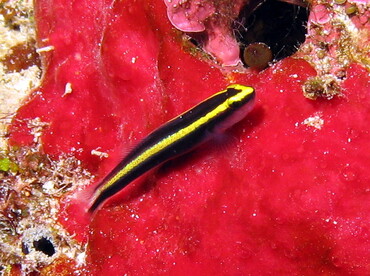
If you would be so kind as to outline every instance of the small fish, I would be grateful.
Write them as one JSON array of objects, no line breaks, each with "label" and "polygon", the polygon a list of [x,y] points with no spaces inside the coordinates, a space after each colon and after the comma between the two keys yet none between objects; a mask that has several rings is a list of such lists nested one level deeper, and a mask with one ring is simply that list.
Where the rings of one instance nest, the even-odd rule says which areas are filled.
[{"label": "small fish", "polygon": [[145,138],[110,172],[96,188],[92,200],[92,204],[89,210],[90,213],[94,212],[104,201],[124,188],[136,179],[150,170],[167,161],[191,150],[211,138],[213,134],[221,133],[226,129],[243,119],[253,108],[255,96],[255,90],[251,87],[235,84],[229,86],[224,90],[215,94],[209,98],[187,111],[156,129]]}]

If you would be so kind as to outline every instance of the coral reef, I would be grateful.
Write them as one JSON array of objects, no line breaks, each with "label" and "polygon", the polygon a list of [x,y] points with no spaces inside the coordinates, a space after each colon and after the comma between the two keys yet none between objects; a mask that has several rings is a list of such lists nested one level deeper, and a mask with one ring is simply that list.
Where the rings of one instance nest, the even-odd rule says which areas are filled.
[{"label": "coral reef", "polygon": [[[12,275],[35,273],[43,275],[136,275],[159,274],[189,275],[288,274],[365,275],[369,273],[369,191],[370,175],[368,171],[370,75],[368,71],[369,7],[364,1],[309,1],[308,30],[289,46],[298,48],[292,57],[278,58],[274,48],[266,43],[275,55],[269,67],[245,68],[239,59],[245,45],[234,37],[240,30],[233,29],[234,24],[247,28],[239,13],[248,3],[241,1],[187,1],[133,0],[112,2],[79,0],[73,2],[40,0],[35,3],[36,43],[17,48],[37,63],[34,51],[40,54],[43,73],[42,81],[18,110],[8,129],[9,148],[0,156],[1,206],[0,228],[2,272]],[[158,126],[223,88],[231,82],[254,86],[257,94],[256,107],[247,118],[221,136],[182,158],[172,160],[153,173],[131,185],[110,200],[92,218],[85,214],[91,190],[115,166],[126,151]],[[27,65],[12,58],[4,58],[4,63],[12,59],[21,73]],[[209,34],[208,43],[194,32]]]}]

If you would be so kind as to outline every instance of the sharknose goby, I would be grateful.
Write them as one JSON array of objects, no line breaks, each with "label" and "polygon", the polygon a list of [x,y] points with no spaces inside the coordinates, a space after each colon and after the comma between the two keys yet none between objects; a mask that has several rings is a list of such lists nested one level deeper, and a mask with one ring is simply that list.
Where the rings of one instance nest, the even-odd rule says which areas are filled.
[{"label": "sharknose goby", "polygon": [[94,212],[104,201],[124,188],[136,179],[150,170],[171,159],[187,152],[188,152],[209,139],[215,134],[222,132],[244,118],[252,109],[254,105],[255,94],[255,90],[251,87],[238,84],[232,84],[222,91],[217,93],[185,112],[156,129],[140,142],[103,180],[96,188],[94,192],[89,210],[90,213]]}]

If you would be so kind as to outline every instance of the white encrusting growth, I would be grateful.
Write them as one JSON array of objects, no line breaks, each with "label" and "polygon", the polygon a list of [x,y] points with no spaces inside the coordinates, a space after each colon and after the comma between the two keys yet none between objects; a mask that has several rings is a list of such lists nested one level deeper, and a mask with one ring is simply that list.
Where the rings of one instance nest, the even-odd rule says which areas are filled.
[{"label": "white encrusting growth", "polygon": [[61,96],[64,97],[69,94],[71,94],[73,90],[72,89],[72,85],[69,81],[67,84],[66,82],[64,94]]},{"label": "white encrusting growth", "polygon": [[50,45],[48,46],[47,46],[40,48],[36,49],[36,52],[40,54],[40,53],[45,52],[53,51],[55,48],[54,46]]},{"label": "white encrusting growth", "polygon": [[322,128],[324,124],[324,120],[318,115],[313,116],[309,117],[302,122],[302,124],[304,124],[308,126],[313,127],[319,130],[322,129]]},{"label": "white encrusting growth", "polygon": [[108,158],[109,156],[109,154],[105,152],[100,151],[98,150],[99,148],[97,149],[93,149],[91,152],[92,155],[99,156],[101,158]]}]

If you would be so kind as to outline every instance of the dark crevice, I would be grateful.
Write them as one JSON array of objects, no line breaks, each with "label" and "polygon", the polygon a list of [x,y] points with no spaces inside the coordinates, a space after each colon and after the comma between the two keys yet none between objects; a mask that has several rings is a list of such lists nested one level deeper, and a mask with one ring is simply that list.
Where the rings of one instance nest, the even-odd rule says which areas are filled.
[{"label": "dark crevice", "polygon": [[296,52],[301,44],[305,41],[305,37],[307,32],[307,24],[309,12],[309,8],[275,0],[267,0],[263,2],[252,1],[242,9],[237,20],[234,23],[233,27],[236,38],[241,46],[241,58],[243,61],[244,50],[247,46],[253,43],[263,43],[270,47],[275,61],[290,56]]},{"label": "dark crevice", "polygon": [[27,243],[22,242],[21,247],[22,245],[22,252],[25,254],[29,254],[30,252],[30,251],[27,245],[25,244]]},{"label": "dark crevice", "polygon": [[33,241],[33,245],[35,249],[35,250],[43,252],[46,255],[50,257],[55,254],[55,249],[52,243],[49,239],[43,237],[43,238],[40,239],[36,241]]}]

